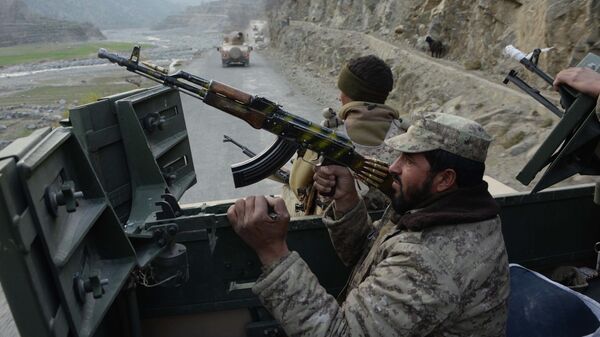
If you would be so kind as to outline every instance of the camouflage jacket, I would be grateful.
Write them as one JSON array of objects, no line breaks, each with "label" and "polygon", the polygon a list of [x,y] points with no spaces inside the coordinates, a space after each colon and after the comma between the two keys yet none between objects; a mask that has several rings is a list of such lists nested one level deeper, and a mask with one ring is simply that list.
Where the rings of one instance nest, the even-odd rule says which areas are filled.
[{"label": "camouflage jacket", "polygon": [[327,211],[324,219],[339,256],[348,265],[356,265],[347,287],[345,300],[340,304],[320,286],[316,277],[298,254],[294,252],[264,272],[253,289],[265,306],[282,325],[289,336],[504,336],[507,313],[506,303],[509,290],[508,265],[499,218],[472,223],[432,227],[419,231],[399,230],[392,220],[394,213],[388,207],[381,221],[370,224],[365,206],[362,202],[339,220],[333,220],[331,206]]}]

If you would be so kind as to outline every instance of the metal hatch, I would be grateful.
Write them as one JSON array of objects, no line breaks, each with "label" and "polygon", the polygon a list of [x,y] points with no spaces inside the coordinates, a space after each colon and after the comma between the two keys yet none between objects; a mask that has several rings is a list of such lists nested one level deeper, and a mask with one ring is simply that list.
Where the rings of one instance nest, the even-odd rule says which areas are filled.
[{"label": "metal hatch", "polygon": [[47,130],[36,132],[25,141],[10,146],[0,153],[0,251],[0,278],[17,325],[23,337],[68,336],[91,337],[127,280],[136,261],[134,251],[122,230],[119,222],[89,162],[70,128],[59,128],[51,132]]},{"label": "metal hatch", "polygon": [[[124,224],[128,221],[139,225],[147,215],[157,209],[153,203],[140,203],[141,198],[133,205],[137,190],[143,186],[155,186],[153,199],[159,198],[166,188],[177,199],[196,181],[191,153],[180,96],[176,90],[161,85],[152,88],[133,91],[103,98],[97,102],[75,108],[70,111],[70,119],[75,134],[82,145],[108,196],[113,207]],[[136,213],[133,220],[130,216],[130,212]]]},{"label": "metal hatch", "polygon": [[163,86],[157,86],[146,90],[139,90],[104,98],[97,102],[70,110],[70,118],[75,132],[100,179],[101,183],[127,232],[136,233],[143,229],[143,225],[149,215],[160,209],[155,204],[166,190],[178,200],[187,189],[196,183],[196,179],[183,111],[179,94],[176,90]]},{"label": "metal hatch", "polygon": [[18,328],[23,337],[76,337],[94,336],[105,316],[125,285],[130,286],[130,274],[134,267],[143,268],[168,247],[161,243],[165,229],[147,228],[146,219],[155,219],[155,213],[173,205],[196,180],[180,97],[176,90],[160,86],[112,96],[71,110],[70,121],[52,131],[48,128],[34,132],[30,137],[18,140],[0,152],[0,273],[0,280]]},{"label": "metal hatch", "polygon": [[150,214],[158,210],[156,203],[160,201],[160,196],[166,193],[173,195],[178,200],[188,188],[195,184],[196,180],[191,151],[179,94],[177,90],[163,86],[156,86],[144,92],[119,100],[115,104],[131,178],[132,190],[132,205],[130,214],[125,227],[126,233],[133,233],[141,230]]}]

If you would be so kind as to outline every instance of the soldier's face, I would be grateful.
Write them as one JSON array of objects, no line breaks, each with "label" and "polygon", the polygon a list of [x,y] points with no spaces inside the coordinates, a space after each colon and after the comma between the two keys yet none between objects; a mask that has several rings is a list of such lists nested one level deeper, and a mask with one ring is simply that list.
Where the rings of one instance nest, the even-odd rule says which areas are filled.
[{"label": "soldier's face", "polygon": [[395,191],[395,195],[392,199],[392,205],[396,212],[401,214],[414,208],[422,202],[432,196],[433,192],[432,190],[433,176],[430,171],[430,166],[423,154],[410,154],[402,153],[388,169],[394,178],[393,187]]}]

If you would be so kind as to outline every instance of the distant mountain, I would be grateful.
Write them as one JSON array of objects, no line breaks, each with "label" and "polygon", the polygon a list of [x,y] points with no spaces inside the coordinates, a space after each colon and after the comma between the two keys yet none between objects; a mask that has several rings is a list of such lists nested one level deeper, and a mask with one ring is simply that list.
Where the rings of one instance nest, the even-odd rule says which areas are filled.
[{"label": "distant mountain", "polygon": [[201,0],[132,0],[125,1],[116,0],[22,0],[36,13],[59,19],[81,22],[89,22],[102,29],[120,27],[142,27],[152,25],[168,16],[184,10],[187,5],[197,5],[205,2]]},{"label": "distant mountain", "polygon": [[43,42],[59,42],[82,41],[93,39],[105,39],[100,30],[88,23],[82,23],[48,18],[32,12],[22,0],[0,0],[0,47],[21,44]]}]

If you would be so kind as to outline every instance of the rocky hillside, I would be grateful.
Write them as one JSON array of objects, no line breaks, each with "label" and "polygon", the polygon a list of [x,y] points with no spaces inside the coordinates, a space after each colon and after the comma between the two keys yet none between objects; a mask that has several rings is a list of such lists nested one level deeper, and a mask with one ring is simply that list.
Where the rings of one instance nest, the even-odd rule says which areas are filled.
[{"label": "rocky hillside", "polygon": [[[518,64],[502,55],[503,47],[510,43],[527,52],[537,47],[555,46],[553,50],[541,57],[540,66],[552,75],[561,69],[574,63],[589,51],[600,53],[600,0],[496,0],[383,0],[379,1],[369,0],[267,0],[270,22],[271,44],[283,60],[289,60],[287,68],[308,67],[316,78],[335,85],[334,81],[342,63],[352,57],[373,53],[387,61],[392,67],[397,82],[388,102],[403,113],[413,113],[421,111],[444,111],[480,121],[494,138],[488,161],[488,173],[516,189],[525,189],[514,178],[522,166],[532,155],[556,123],[558,119],[539,104],[513,87],[503,85],[502,80],[511,68],[521,68]],[[429,35],[443,42],[447,51],[442,58],[432,58],[425,49],[424,38]],[[539,87],[553,100],[557,97],[543,84]],[[532,83],[537,85],[541,84],[536,78]],[[306,85],[306,90],[316,86]]]},{"label": "rocky hillside", "polygon": [[44,42],[59,42],[82,41],[93,39],[103,39],[104,37],[100,31],[90,24],[78,23],[68,21],[52,19],[38,15],[33,13],[23,1],[19,0],[0,0],[0,47],[31,43]]},{"label": "rocky hillside", "polygon": [[513,44],[526,51],[534,48],[554,46],[554,50],[541,64],[552,73],[567,65],[572,64],[588,51],[600,53],[600,0],[594,0],[430,0],[385,0],[381,1],[367,0],[346,1],[314,0],[269,0],[273,19],[279,21],[289,16],[293,19],[312,22],[332,28],[357,30],[380,36],[387,40],[420,48],[424,43],[424,37],[429,35],[442,41],[447,48],[446,58],[473,67],[493,72],[502,71],[506,63],[500,53],[506,44]]}]

